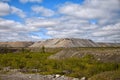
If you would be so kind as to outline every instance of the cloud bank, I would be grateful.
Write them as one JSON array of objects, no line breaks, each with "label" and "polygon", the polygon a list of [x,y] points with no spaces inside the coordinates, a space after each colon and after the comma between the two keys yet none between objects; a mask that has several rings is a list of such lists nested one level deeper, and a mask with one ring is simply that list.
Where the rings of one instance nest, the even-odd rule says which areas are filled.
[{"label": "cloud bank", "polygon": [[[1,41],[18,40],[41,40],[43,36],[28,34],[32,32],[36,33],[42,29],[44,29],[46,30],[45,35],[49,36],[49,38],[67,38],[65,37],[74,38],[84,38],[91,39],[95,41],[106,42],[116,42],[114,41],[120,42],[120,1],[118,0],[86,0],[81,4],[79,4],[70,2],[66,2],[57,6],[57,10],[53,10],[45,7],[36,5],[37,6],[31,6],[31,10],[34,15],[36,14],[37,16],[38,17],[34,16],[28,18],[24,11],[20,9],[13,6],[11,6],[6,3],[1,2],[0,5],[1,6],[0,9],[0,16],[4,16],[10,14],[15,14],[22,18],[24,18],[24,23],[18,22],[13,20],[9,20],[1,18],[0,19],[0,39]],[[22,3],[33,2],[33,0],[20,0]],[[41,0],[34,0],[34,2],[41,2]]]}]

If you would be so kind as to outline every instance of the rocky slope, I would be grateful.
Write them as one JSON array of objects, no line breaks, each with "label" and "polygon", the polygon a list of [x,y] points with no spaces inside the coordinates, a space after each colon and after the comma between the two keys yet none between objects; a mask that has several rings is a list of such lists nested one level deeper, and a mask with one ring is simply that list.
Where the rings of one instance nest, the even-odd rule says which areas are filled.
[{"label": "rocky slope", "polygon": [[120,43],[96,43],[98,44],[102,47],[120,47]]},{"label": "rocky slope", "polygon": [[96,58],[98,60],[104,61],[107,62],[120,62],[120,48],[92,48],[94,49],[90,48],[72,48],[68,49],[64,49],[61,51],[55,54],[50,56],[49,58],[52,59],[64,59],[74,57],[79,57],[80,58],[85,56],[86,55],[93,55],[95,59]]},{"label": "rocky slope", "polygon": [[27,47],[33,44],[33,42],[21,42],[15,41],[17,42],[0,42],[0,47],[16,47],[14,48],[21,47]]},{"label": "rocky slope", "polygon": [[34,43],[34,44],[29,47],[43,47],[41,46],[53,48],[62,47],[98,47],[99,45],[91,40],[87,39],[83,39],[71,38],[59,38],[61,39],[57,38],[58,39],[50,39],[43,41]]}]

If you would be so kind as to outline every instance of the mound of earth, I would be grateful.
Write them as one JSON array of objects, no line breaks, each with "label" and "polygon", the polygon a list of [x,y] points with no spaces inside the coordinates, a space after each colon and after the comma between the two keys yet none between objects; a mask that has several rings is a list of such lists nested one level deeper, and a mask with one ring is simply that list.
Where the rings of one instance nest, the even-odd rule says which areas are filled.
[{"label": "mound of earth", "polygon": [[79,57],[79,58],[83,57],[87,55],[93,55],[95,59],[96,58],[98,60],[104,61],[107,62],[120,62],[120,48],[112,48],[114,49],[108,48],[71,48],[67,49],[67,48],[55,54],[50,56],[49,58],[52,59],[64,59],[74,57]]},{"label": "mound of earth", "polygon": [[120,43],[97,43],[102,47],[120,47]]},{"label": "mound of earth", "polygon": [[83,39],[73,38],[59,38],[55,39],[50,39],[43,41],[34,43],[34,44],[29,47],[43,47],[41,46],[53,48],[62,47],[98,47],[99,45],[91,40],[87,39]]},{"label": "mound of earth", "polygon": [[27,47],[33,44],[33,42],[0,42],[0,47],[16,47],[14,48],[19,47]]}]

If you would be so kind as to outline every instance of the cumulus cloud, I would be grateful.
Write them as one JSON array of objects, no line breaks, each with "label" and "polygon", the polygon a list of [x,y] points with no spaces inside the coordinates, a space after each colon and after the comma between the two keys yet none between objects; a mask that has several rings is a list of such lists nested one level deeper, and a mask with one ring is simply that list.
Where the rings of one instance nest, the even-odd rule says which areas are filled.
[{"label": "cumulus cloud", "polygon": [[39,36],[36,36],[30,35],[27,33],[19,33],[13,32],[1,33],[0,31],[0,37],[1,35],[0,40],[1,41],[35,41],[43,39]]},{"label": "cumulus cloud", "polygon": [[1,2],[0,3],[0,16],[4,16],[9,14],[10,12],[10,7],[7,3]]},{"label": "cumulus cloud", "polygon": [[25,3],[29,2],[34,3],[34,2],[41,3],[43,1],[41,0],[20,0],[21,3]]},{"label": "cumulus cloud", "polygon": [[13,6],[11,6],[11,13],[14,14],[18,15],[19,17],[24,18],[26,17],[25,13],[20,9]]},{"label": "cumulus cloud", "polygon": [[[67,15],[67,18],[63,18],[60,25],[57,26],[57,29],[53,28],[50,30],[54,30],[47,33],[52,36],[55,37],[72,37],[85,38],[89,38],[95,41],[112,41],[116,39],[119,43],[120,41],[119,36],[118,36],[115,35],[119,35],[120,33],[120,29],[119,31],[120,25],[119,26],[120,18],[120,13],[119,15],[120,9],[119,10],[120,5],[120,1],[118,0],[89,0],[85,0],[83,4],[67,3],[63,4],[59,6],[59,13],[66,17]],[[88,20],[95,20],[98,22],[94,24],[93,24]],[[74,32],[74,30],[76,30],[79,32]],[[60,31],[55,31],[58,29]],[[113,36],[117,36],[116,37],[115,37]],[[64,32],[65,31],[67,32]],[[113,37],[110,37],[111,36]]]},{"label": "cumulus cloud", "polygon": [[28,19],[27,18],[26,23],[28,26],[32,26],[36,28],[41,28],[52,27],[58,25],[59,22],[56,21],[51,19],[39,18],[33,18],[31,19],[32,18]]},{"label": "cumulus cloud", "polygon": [[8,20],[0,18],[0,32],[4,32],[2,31],[7,32],[13,32],[18,31],[16,32],[21,31],[27,30],[24,25],[18,22],[16,22],[12,20]]},{"label": "cumulus cloud", "polygon": [[82,4],[84,5],[70,3],[66,3],[62,5],[59,9],[59,12],[63,14],[72,16],[77,17],[79,17],[85,19],[99,19],[103,18],[101,19],[105,18],[109,19],[115,17],[119,15],[120,14],[115,12],[118,11],[119,11],[120,3],[120,1],[118,0],[108,0],[110,1],[106,0],[84,0],[86,1]]},{"label": "cumulus cloud", "polygon": [[3,41],[9,41],[14,40],[12,41],[16,40],[15,41],[19,40],[17,41],[24,40],[24,41],[31,40],[38,40],[39,39],[40,40],[42,38],[34,35],[29,35],[29,32],[39,30],[37,29],[34,27],[35,28],[25,25],[27,24],[23,24],[12,20],[8,20],[0,18],[0,40]]},{"label": "cumulus cloud", "polygon": [[34,12],[43,16],[49,17],[54,15],[55,13],[53,10],[45,8],[41,6],[32,6],[32,9]]},{"label": "cumulus cloud", "polygon": [[97,41],[111,42],[120,42],[120,34],[119,36],[120,32],[120,23],[116,23],[116,24],[109,25],[103,26],[103,27],[96,30],[97,31],[92,32],[92,35],[91,36],[95,37]]},{"label": "cumulus cloud", "polygon": [[[118,0],[86,0],[82,3],[84,4],[70,3],[68,3],[68,2],[59,6],[58,8],[58,12],[55,13],[55,11],[46,8],[41,6],[32,6],[31,10],[40,16],[41,17],[32,17],[28,19],[25,19],[24,25],[23,23],[22,23],[11,20],[0,19],[0,35],[1,39],[2,39],[6,38],[4,37],[5,35],[8,39],[9,40],[15,40],[15,37],[17,38],[16,40],[23,40],[21,39],[28,40],[32,40],[37,39],[35,40],[42,39],[42,37],[40,36],[35,35],[31,35],[28,33],[38,31],[42,28],[46,29],[46,30],[45,34],[53,38],[62,38],[66,37],[79,38],[86,38],[91,39],[95,41],[110,42],[114,42],[115,40],[118,42],[120,42],[120,13],[119,15],[120,9],[120,1]],[[15,8],[13,12],[14,12],[18,15],[23,14],[24,14],[23,11],[20,10]],[[54,14],[60,15],[54,18]],[[28,3],[28,0],[27,1]],[[23,15],[21,17],[23,16],[24,17]]]},{"label": "cumulus cloud", "polygon": [[4,16],[8,15],[13,14],[17,15],[22,18],[25,18],[26,16],[25,12],[20,9],[13,6],[8,5],[8,3],[0,2],[0,16]]},{"label": "cumulus cloud", "polygon": [[[58,19],[59,20],[61,20],[58,22],[60,23],[55,26],[51,27],[48,27],[47,30],[48,30],[47,34],[55,38],[61,38],[59,37],[64,38],[69,37],[70,38],[74,37],[75,38],[88,38],[87,32],[89,32],[97,28],[99,26],[95,25],[90,24],[92,25],[90,25],[88,21],[83,21],[79,19],[80,20],[72,19],[72,22],[70,18],[69,20],[65,18],[64,19]],[[54,21],[57,21],[57,19],[55,19]]]},{"label": "cumulus cloud", "polygon": [[93,35],[96,36],[101,36],[105,37],[109,36],[107,37],[112,36],[117,36],[115,35],[120,34],[120,23],[117,23],[113,25],[108,25],[103,27],[99,29],[95,32],[93,32]]}]

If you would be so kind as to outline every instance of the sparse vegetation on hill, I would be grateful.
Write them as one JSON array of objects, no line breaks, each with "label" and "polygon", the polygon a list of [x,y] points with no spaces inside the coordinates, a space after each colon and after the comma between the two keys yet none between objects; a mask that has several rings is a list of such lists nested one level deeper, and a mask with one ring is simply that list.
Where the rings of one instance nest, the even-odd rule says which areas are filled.
[{"label": "sparse vegetation on hill", "polygon": [[[21,52],[13,54],[13,53],[4,54],[0,54],[0,67],[1,71],[6,67],[10,67],[12,69],[20,69],[21,72],[30,73],[37,73],[35,72],[42,74],[57,74],[69,76],[74,77],[80,78],[84,76],[88,78],[93,76],[94,75],[98,74],[102,72],[111,71],[115,71],[113,70],[119,71],[120,69],[120,63],[112,62],[103,62],[96,60],[96,59],[93,55],[89,54],[81,58],[77,57],[73,57],[60,60],[51,59],[47,58],[51,55],[55,54],[56,50],[55,52],[29,52],[25,51],[27,52]],[[105,49],[98,48],[98,51],[104,50]],[[87,52],[88,51],[92,49],[91,48],[87,48]],[[86,48],[81,48],[81,50],[86,49]],[[113,48],[108,48],[108,50],[111,49],[115,49]],[[95,51],[97,49],[96,47]]]},{"label": "sparse vegetation on hill", "polygon": [[118,47],[105,47],[107,48],[101,47],[94,47],[96,48],[92,47],[88,47],[84,48],[67,48],[60,51],[55,54],[50,56],[49,58],[54,59],[64,59],[73,57],[77,57],[80,58],[86,55],[90,54],[94,56],[97,60],[100,60],[106,62],[120,62],[120,48]]}]

